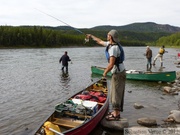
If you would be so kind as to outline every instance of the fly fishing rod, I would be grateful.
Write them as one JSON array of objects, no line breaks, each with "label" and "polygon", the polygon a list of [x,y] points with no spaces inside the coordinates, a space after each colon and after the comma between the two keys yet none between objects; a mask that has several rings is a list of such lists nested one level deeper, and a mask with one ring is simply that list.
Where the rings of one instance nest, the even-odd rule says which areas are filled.
[{"label": "fly fishing rod", "polygon": [[68,26],[72,28],[80,33],[85,35],[85,33],[84,33],[78,29],[74,27],[63,21],[51,15],[40,10],[36,8],[35,7],[36,10],[46,15],[59,21],[62,22],[62,23],[67,25]]},{"label": "fly fishing rod", "polygon": [[[52,18],[57,20],[58,21],[59,21],[64,24],[72,28],[76,31],[80,33],[85,35],[86,37],[86,34],[78,29],[74,27],[63,21],[59,19],[58,18],[51,15],[40,10],[36,8],[35,7],[36,10]],[[89,38],[85,37],[85,43],[89,42]]]}]

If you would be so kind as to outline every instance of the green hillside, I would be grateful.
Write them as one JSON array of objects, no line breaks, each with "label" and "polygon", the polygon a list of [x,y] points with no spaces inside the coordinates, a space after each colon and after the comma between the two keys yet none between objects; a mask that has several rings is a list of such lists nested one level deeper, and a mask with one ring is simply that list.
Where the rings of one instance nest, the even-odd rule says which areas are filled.
[{"label": "green hillside", "polygon": [[180,48],[180,32],[173,34],[169,36],[164,36],[158,39],[156,44],[159,45],[164,45],[165,44],[169,46],[179,46]]},{"label": "green hillside", "polygon": [[[176,45],[177,47],[179,44],[179,36],[174,36],[174,33],[180,32],[180,28],[178,27],[167,25],[163,25],[152,23],[134,23],[129,25],[123,26],[99,26],[87,29],[88,28],[81,29],[77,29],[72,27],[66,26],[50,27],[52,26],[19,26],[15,27],[11,26],[0,26],[0,48],[39,48],[54,47],[77,46],[84,46],[84,42],[85,34],[89,33],[106,40],[106,36],[108,31],[112,29],[118,30],[121,43],[125,46],[139,46],[168,44],[168,45],[172,46]],[[91,45],[96,45],[96,43],[92,41],[88,42],[90,43],[85,44],[86,46]]]}]

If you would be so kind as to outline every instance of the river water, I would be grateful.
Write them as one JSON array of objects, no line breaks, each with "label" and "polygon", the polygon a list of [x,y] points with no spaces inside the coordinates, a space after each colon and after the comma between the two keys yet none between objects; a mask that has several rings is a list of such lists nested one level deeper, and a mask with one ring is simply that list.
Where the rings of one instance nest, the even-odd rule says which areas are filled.
[{"label": "river water", "polygon": [[[107,64],[104,54],[104,47],[90,47],[88,48],[64,48],[42,49],[0,49],[0,105],[0,135],[31,135],[34,131],[50,113],[54,110],[54,106],[59,103],[66,100],[69,97],[89,85],[94,81],[98,80],[98,78],[91,75],[90,67],[93,65],[105,67]],[[170,110],[174,109],[178,109],[178,105],[179,96],[163,95],[160,88],[168,84],[165,83],[161,84],[157,82],[126,81],[126,83],[126,87],[124,111],[121,117],[127,118],[130,126],[138,125],[136,122],[138,118],[150,116],[158,120],[158,124],[162,123],[162,119],[165,119],[168,115]],[[124,47],[126,58],[125,65],[127,69],[146,70],[146,59],[144,55],[146,47]],[[179,70],[174,63],[177,59],[177,54],[180,50],[180,49],[175,49],[165,48],[169,52],[164,55],[164,66],[163,71]],[[61,71],[61,66],[59,63],[60,56],[64,54],[66,50],[73,62],[69,64],[69,77],[63,77]],[[136,102],[143,104],[145,108],[138,110],[134,109],[133,105]],[[157,59],[156,66],[152,68],[152,71],[158,71],[161,63]],[[152,47],[153,57],[157,54],[158,48]],[[101,134],[117,134],[117,133],[105,131]]]}]

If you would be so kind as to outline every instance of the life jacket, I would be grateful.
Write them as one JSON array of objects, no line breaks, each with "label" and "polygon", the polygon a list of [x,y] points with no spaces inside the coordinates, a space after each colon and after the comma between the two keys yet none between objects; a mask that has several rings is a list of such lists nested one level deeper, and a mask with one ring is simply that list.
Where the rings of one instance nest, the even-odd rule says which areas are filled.
[{"label": "life jacket", "polygon": [[102,92],[97,92],[91,91],[90,94],[92,97],[90,100],[90,101],[94,101],[98,102],[103,103],[106,101],[106,95]]},{"label": "life jacket", "polygon": [[77,95],[73,98],[78,99],[87,100],[91,99],[92,96],[88,94],[89,95],[79,94]]},{"label": "life jacket", "polygon": [[106,96],[103,92],[99,91],[99,92],[92,91],[91,90],[89,94],[93,96],[100,97],[106,97]]},{"label": "life jacket", "polygon": [[159,54],[164,54],[165,51],[164,48],[160,48],[159,50]]},{"label": "life jacket", "polygon": [[[115,63],[116,67],[117,65],[118,70],[120,70],[119,67],[119,65],[121,62],[122,64],[125,59],[124,51],[121,45],[120,44],[120,43],[115,44],[118,45],[120,50],[120,56],[116,58]],[[110,45],[113,46],[113,45],[109,44],[106,48],[105,52],[106,58],[108,61],[109,62],[110,57],[108,51]]]}]

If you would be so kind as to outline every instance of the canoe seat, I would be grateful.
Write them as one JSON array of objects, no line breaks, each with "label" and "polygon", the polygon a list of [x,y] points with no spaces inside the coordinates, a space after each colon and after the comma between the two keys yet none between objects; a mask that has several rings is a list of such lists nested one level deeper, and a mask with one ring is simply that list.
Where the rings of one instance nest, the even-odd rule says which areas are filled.
[{"label": "canoe seat", "polygon": [[57,125],[66,127],[70,128],[74,128],[82,124],[84,121],[79,120],[75,120],[71,118],[55,118],[55,122],[54,120],[52,123]]}]

